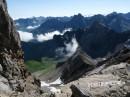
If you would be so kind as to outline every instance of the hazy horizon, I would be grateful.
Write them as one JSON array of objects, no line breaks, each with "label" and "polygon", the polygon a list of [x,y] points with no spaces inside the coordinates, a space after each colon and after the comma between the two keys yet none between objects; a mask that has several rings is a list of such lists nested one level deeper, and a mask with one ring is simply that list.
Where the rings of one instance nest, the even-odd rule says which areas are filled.
[{"label": "hazy horizon", "polygon": [[130,0],[124,0],[126,1],[120,0],[108,0],[110,1],[103,0],[99,1],[95,0],[92,1],[88,0],[63,0],[65,1],[57,0],[52,0],[54,1],[46,0],[18,0],[20,1],[12,0],[8,0],[7,2],[10,15],[14,18],[13,19],[23,18],[36,17],[42,16],[46,17],[50,16],[55,17],[68,16],[72,16],[76,14],[80,13],[85,16],[90,16],[98,14],[102,14],[105,15],[113,12],[122,13],[126,13],[130,12],[130,8],[129,3],[130,5]]}]

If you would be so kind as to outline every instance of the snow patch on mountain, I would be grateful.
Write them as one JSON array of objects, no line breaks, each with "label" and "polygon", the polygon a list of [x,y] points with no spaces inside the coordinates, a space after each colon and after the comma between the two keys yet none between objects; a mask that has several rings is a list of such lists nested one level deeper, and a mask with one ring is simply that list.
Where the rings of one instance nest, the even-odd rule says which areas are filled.
[{"label": "snow patch on mountain", "polygon": [[51,85],[59,85],[63,83],[60,78],[60,76],[58,79],[53,82],[49,83]]},{"label": "snow patch on mountain", "polygon": [[59,85],[63,84],[63,83],[59,77],[58,79],[53,82],[49,83],[44,82],[46,81],[41,81],[41,87],[46,87],[53,93],[61,93],[61,90],[56,88],[57,87],[51,86],[54,85]]}]

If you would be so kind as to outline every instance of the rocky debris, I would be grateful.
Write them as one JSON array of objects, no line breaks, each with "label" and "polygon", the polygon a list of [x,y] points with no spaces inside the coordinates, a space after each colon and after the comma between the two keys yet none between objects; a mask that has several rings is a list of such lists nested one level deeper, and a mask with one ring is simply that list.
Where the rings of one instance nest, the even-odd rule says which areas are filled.
[{"label": "rocky debris", "polygon": [[95,61],[92,59],[79,48],[78,48],[76,52],[67,62],[62,65],[63,71],[61,77],[62,81],[65,83],[67,83],[71,81],[75,80],[79,78],[84,74],[86,73],[84,72],[87,72],[95,68],[96,66],[96,61]]},{"label": "rocky debris", "polygon": [[66,84],[62,87],[60,87],[61,91],[61,93],[57,93],[56,92],[55,97],[129,97],[130,93],[130,67],[129,60],[130,60],[129,56],[130,51],[129,49],[124,47],[124,48],[117,53],[112,56],[104,61],[105,62],[99,62],[103,64],[99,65],[96,65],[99,67],[97,67],[92,70],[88,72],[81,78],[79,78],[79,79]]},{"label": "rocky debris", "polygon": [[31,75],[26,69],[24,65],[23,54],[23,50],[22,52],[21,45],[19,35],[16,31],[15,28],[13,21],[10,17],[8,13],[7,8],[6,0],[0,0],[0,96],[4,97],[3,94],[8,97],[8,96],[13,97],[39,97],[40,95],[40,81],[31,76]]},{"label": "rocky debris", "polygon": [[[115,76],[111,74],[104,74],[100,75],[100,74],[98,75],[92,75],[82,79],[78,79],[80,80],[76,82],[75,81],[74,86],[77,87],[77,91],[80,91],[79,94],[77,94],[72,90],[73,93],[71,93],[76,96],[73,96],[76,97],[81,97],[80,94],[81,95],[82,91],[85,91],[86,94],[87,92],[86,97],[103,97],[101,96],[108,97],[125,97],[122,95],[124,95],[128,92],[125,92],[129,90],[125,88],[128,88],[123,86],[125,83],[119,80],[121,79],[117,76]],[[114,95],[119,95],[117,96],[112,96],[112,90],[113,92],[114,90]],[[78,96],[77,96],[76,95],[80,95]],[[111,96],[109,96],[110,94]]]},{"label": "rocky debris", "polygon": [[5,94],[10,93],[11,93],[11,88],[10,87],[7,79],[0,75],[0,94],[5,93]]}]

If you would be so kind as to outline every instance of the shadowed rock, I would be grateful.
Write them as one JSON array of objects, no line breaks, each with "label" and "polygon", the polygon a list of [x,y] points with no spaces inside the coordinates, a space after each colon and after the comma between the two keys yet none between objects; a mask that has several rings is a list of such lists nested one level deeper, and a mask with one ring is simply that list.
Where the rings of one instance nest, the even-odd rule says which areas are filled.
[{"label": "shadowed rock", "polygon": [[40,94],[40,82],[36,79],[32,77],[30,73],[26,70],[24,63],[23,56],[23,52],[21,48],[21,45],[19,35],[16,31],[13,21],[9,15],[7,9],[7,7],[6,0],[0,0],[0,96],[4,97],[3,96],[2,94],[10,96],[11,95],[15,95],[19,96],[18,94],[22,95],[24,97],[38,97]]},{"label": "shadowed rock", "polygon": [[64,63],[62,67],[63,69],[62,76],[61,74],[61,78],[65,84],[66,83],[67,83],[71,81],[75,80],[79,78],[84,74],[89,71],[90,71],[96,67],[96,61],[95,61],[92,59],[79,48],[78,48],[76,53],[70,58],[68,59],[66,63]]}]

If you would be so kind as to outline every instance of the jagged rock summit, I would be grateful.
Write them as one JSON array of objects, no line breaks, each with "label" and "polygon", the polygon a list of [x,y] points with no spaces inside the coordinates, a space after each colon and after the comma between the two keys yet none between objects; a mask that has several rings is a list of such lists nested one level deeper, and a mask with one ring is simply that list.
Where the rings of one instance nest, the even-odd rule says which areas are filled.
[{"label": "jagged rock summit", "polygon": [[19,35],[16,31],[13,21],[9,15],[7,9],[7,5],[6,0],[0,0],[0,97],[20,97],[18,96],[27,97],[39,97],[40,93],[40,81],[32,77],[30,73],[26,70],[24,63],[23,56],[23,52],[21,48],[21,45]]}]

